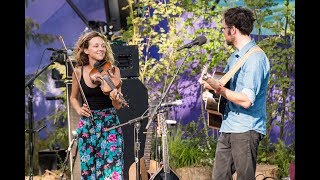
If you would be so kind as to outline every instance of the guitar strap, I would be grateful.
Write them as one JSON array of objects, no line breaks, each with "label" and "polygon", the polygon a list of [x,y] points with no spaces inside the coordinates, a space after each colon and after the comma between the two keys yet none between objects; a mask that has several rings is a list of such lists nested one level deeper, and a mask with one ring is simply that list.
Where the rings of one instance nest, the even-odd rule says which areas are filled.
[{"label": "guitar strap", "polygon": [[243,64],[245,61],[252,53],[262,51],[263,53],[263,51],[260,47],[256,46],[255,46],[250,49],[250,50],[246,52],[244,56],[241,57],[238,61],[224,76],[220,78],[219,83],[223,86],[225,86],[227,83],[239,69]]}]

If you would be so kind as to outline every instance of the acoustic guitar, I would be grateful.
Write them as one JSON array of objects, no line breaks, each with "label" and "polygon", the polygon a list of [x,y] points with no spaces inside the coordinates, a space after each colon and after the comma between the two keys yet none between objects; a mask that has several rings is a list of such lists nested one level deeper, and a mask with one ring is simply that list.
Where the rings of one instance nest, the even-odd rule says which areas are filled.
[{"label": "acoustic guitar", "polygon": [[[141,180],[148,180],[156,171],[159,167],[159,163],[157,161],[153,160],[152,161],[150,157],[151,155],[151,143],[153,131],[152,123],[147,130],[146,135],[145,143],[144,154],[142,158],[140,158],[140,174]],[[129,180],[136,180],[136,163],[133,163],[129,168]]]},{"label": "acoustic guitar", "polygon": [[164,115],[164,113],[159,113],[157,116],[158,119],[159,131],[161,133],[162,143],[162,154],[163,158],[162,165],[151,177],[150,180],[179,180],[179,176],[173,171],[169,165],[168,145],[167,140],[167,126],[166,121]]},{"label": "acoustic guitar", "polygon": [[[206,101],[205,102],[205,109],[207,112],[208,127],[215,129],[220,129],[223,118],[223,116],[227,102],[229,101],[221,95],[220,94],[216,94],[214,91],[210,90],[208,90],[212,95],[212,97],[208,97]],[[223,75],[225,75],[225,73],[221,72],[215,72],[212,78],[216,80],[220,80]],[[223,86],[229,88],[230,82],[229,84],[229,80],[226,85]],[[210,86],[211,84],[211,79],[208,79],[207,81]]]},{"label": "acoustic guitar", "polygon": [[[204,89],[204,93],[208,93],[212,96],[208,96],[206,100],[204,101],[205,103],[205,109],[207,113],[207,123],[208,127],[216,129],[219,129],[221,126],[224,111],[227,100],[222,96],[218,94],[217,94],[213,91],[208,89]],[[209,84],[210,86],[210,82],[207,81],[211,80],[207,78],[208,76],[207,70],[208,70],[209,63],[208,63],[203,66],[199,81],[200,84],[200,80],[206,80]],[[219,80],[222,75],[224,75],[224,73],[220,72],[215,72],[212,77],[213,78],[217,80]]]}]

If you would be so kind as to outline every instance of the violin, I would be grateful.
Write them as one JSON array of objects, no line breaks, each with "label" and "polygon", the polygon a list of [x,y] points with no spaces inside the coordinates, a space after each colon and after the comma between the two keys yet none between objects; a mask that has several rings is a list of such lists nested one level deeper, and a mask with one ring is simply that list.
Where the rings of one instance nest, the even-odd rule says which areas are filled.
[{"label": "violin", "polygon": [[[99,61],[94,64],[94,68],[90,71],[89,75],[91,80],[94,84],[101,84],[101,90],[102,90],[104,94],[109,95],[110,92],[115,89],[119,89],[122,85],[122,81],[120,75],[120,69],[117,67],[112,65],[111,62],[108,62],[104,60],[105,61]],[[124,98],[121,93],[119,93],[119,97],[121,101],[123,106],[128,107],[130,107],[129,106],[127,102]]]}]

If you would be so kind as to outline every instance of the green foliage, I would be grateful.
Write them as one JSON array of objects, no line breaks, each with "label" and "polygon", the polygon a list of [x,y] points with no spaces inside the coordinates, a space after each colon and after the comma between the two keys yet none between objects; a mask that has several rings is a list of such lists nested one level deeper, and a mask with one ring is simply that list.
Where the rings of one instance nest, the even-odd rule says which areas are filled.
[{"label": "green foliage", "polygon": [[[139,4],[143,11],[141,16],[134,17],[133,14],[138,14],[136,9],[127,20],[131,20],[128,30],[123,33],[127,35],[123,36],[124,40],[130,44],[139,45],[140,54],[140,74],[139,79],[145,84],[148,89],[152,89],[152,82],[158,82],[163,84],[164,90],[166,85],[171,80],[172,76],[177,69],[176,63],[187,56],[186,52],[182,51],[179,53],[173,52],[177,47],[182,44],[185,39],[193,39],[199,35],[206,35],[210,41],[201,48],[209,53],[194,53],[200,50],[199,48],[191,49],[191,55],[186,58],[185,63],[180,72],[182,72],[189,68],[189,65],[196,60],[201,60],[200,64],[203,64],[209,61],[213,67],[223,60],[225,60],[228,54],[224,50],[232,50],[223,43],[223,36],[215,29],[205,26],[206,23],[210,23],[214,21],[218,22],[221,18],[220,12],[221,8],[218,7],[216,11],[211,11],[208,1],[197,1],[193,3],[190,1],[178,1],[176,0],[168,2],[164,1],[142,0]],[[159,62],[150,56],[150,47],[156,47],[160,56]],[[187,11],[183,10],[185,9],[194,15],[186,20],[182,20],[181,15]],[[202,66],[198,66],[198,68],[193,70],[191,75],[198,74]],[[168,22],[166,27],[160,27],[160,21],[164,20]],[[199,23],[199,27],[196,28],[192,25]],[[196,32],[194,33],[188,33],[188,29]],[[204,24],[200,22],[203,18]],[[218,51],[213,52],[217,47]],[[142,53],[144,49],[147,53]],[[168,32],[167,32],[163,29],[168,29]],[[129,36],[128,35],[129,33],[134,33]]]},{"label": "green foliage", "polygon": [[30,41],[32,40],[36,45],[47,44],[51,43],[55,40],[55,36],[54,36],[50,34],[46,34],[38,33],[34,32],[40,28],[39,24],[35,22],[30,18],[26,17],[25,20],[25,47],[28,47]]},{"label": "green foliage", "polygon": [[279,176],[280,178],[284,177],[288,177],[289,173],[289,169],[290,163],[294,161],[295,157],[295,153],[294,149],[292,149],[286,146],[283,141],[279,140],[278,139],[278,143],[275,143],[275,152],[274,157],[275,157],[272,163],[273,164],[277,165],[279,168]]},{"label": "green foliage", "polygon": [[[128,0],[129,6],[123,9],[130,8],[132,11],[127,19],[128,28],[123,33],[122,40],[127,42],[131,45],[138,45],[140,61],[139,62],[139,78],[143,84],[147,87],[149,94],[149,99],[159,99],[162,95],[160,93],[167,89],[168,84],[172,81],[179,65],[178,62],[182,60],[184,63],[178,73],[173,82],[172,87],[165,100],[175,99],[183,96],[179,93],[189,89],[187,88],[178,90],[178,85],[177,80],[182,73],[192,77],[200,73],[204,64],[209,63],[211,68],[219,66],[224,66],[227,58],[230,55],[232,48],[224,43],[224,37],[219,31],[221,25],[215,22],[220,22],[223,9],[210,1],[179,1],[175,0],[170,2],[164,1],[140,0],[139,5],[143,12],[138,16],[134,16],[139,13],[131,8],[132,1]],[[189,50],[189,54],[185,51],[175,52],[174,50],[183,44],[185,40],[191,40],[200,35],[204,35],[209,39],[207,43],[201,46],[203,53],[199,53],[201,47],[194,47]],[[160,56],[159,61],[151,56],[150,48],[157,48]],[[191,69],[191,72],[186,74],[186,70],[190,69],[190,65],[198,61],[197,67]],[[209,134],[204,117],[202,118],[204,126],[205,134]],[[186,13],[192,14],[185,19],[181,19],[181,14]],[[154,83],[161,83],[161,89],[155,89]],[[160,22],[165,20],[168,23],[161,28]],[[209,24],[215,24],[216,28],[207,25]],[[212,6],[216,6],[215,11],[211,10]]]},{"label": "green foliage", "polygon": [[284,4],[284,8],[278,9],[274,9],[273,13],[277,13],[280,15],[273,16],[274,20],[265,23],[265,27],[271,29],[278,36],[270,36],[258,42],[260,46],[265,51],[271,62],[271,69],[269,81],[269,87],[267,105],[268,120],[267,124],[268,128],[267,130],[268,135],[272,128],[272,120],[280,116],[280,122],[274,121],[274,125],[279,126],[280,128],[279,138],[282,139],[285,137],[284,130],[285,123],[289,122],[294,125],[294,116],[289,115],[295,113],[295,102],[290,100],[290,97],[294,96],[295,92],[294,86],[295,86],[294,78],[295,66],[295,31],[294,27],[295,23],[294,16],[295,12],[293,7],[289,5],[286,0]]},{"label": "green foliage", "polygon": [[269,164],[276,165],[278,168],[278,178],[280,179],[284,177],[288,177],[289,173],[289,169],[290,163],[295,161],[295,151],[294,144],[289,145],[291,146],[286,146],[282,140],[278,139],[279,140],[275,143],[268,145],[270,146],[265,146],[261,143],[259,146],[258,154],[258,158],[257,162],[261,164]]},{"label": "green foliage", "polygon": [[[196,122],[192,121],[186,125],[178,124],[172,129],[168,135],[168,143],[170,160],[169,161],[171,167],[175,169],[177,168],[189,166],[212,166],[214,157],[216,142],[213,137],[207,137],[204,130],[200,126],[200,121]],[[208,144],[205,142],[209,142]]]},{"label": "green foliage", "polygon": [[[286,177],[288,176],[290,162],[294,160],[295,151],[284,144],[285,138],[284,129],[286,124],[293,125],[295,120],[294,115],[289,115],[295,113],[295,102],[289,99],[295,93],[294,88],[295,57],[295,23],[294,16],[295,12],[293,7],[285,0],[283,8],[269,8],[274,5],[273,1],[269,1],[269,5],[265,6],[265,11],[257,11],[257,16],[260,16],[258,24],[262,27],[270,29],[276,35],[265,38],[258,42],[258,44],[266,53],[271,63],[271,69],[269,81],[269,86],[267,104],[267,135],[261,143],[260,143],[258,155],[258,163],[278,165],[278,174],[279,178]],[[270,143],[270,132],[274,126],[280,126],[279,140],[275,143]],[[275,14],[272,21],[265,21],[265,18],[271,14]],[[261,7],[252,4],[258,2],[252,2],[248,5],[252,5],[258,9],[262,9],[263,3]],[[288,129],[287,136],[292,135],[289,133],[294,133],[294,129]],[[280,121],[274,120],[280,117]]]}]

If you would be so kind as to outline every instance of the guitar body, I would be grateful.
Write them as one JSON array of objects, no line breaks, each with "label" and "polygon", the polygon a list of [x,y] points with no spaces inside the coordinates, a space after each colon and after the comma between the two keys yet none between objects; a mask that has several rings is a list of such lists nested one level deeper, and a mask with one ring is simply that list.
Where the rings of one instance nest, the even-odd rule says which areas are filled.
[{"label": "guitar body", "polygon": [[158,115],[157,113],[157,119],[159,127],[159,131],[161,135],[162,143],[162,153],[163,151],[162,158],[163,158],[162,162],[162,166],[151,176],[150,180],[179,180],[179,178],[177,174],[173,171],[169,165],[169,157],[167,137],[167,126],[164,114],[163,113],[159,113]]},{"label": "guitar body", "polygon": [[[164,172],[164,168],[162,166],[160,169],[151,176],[150,180],[180,180],[180,179],[176,173],[170,168],[169,172],[167,173]],[[165,177],[166,176],[168,177]]]},{"label": "guitar body", "polygon": [[224,111],[226,104],[226,100],[223,96],[219,96],[219,97],[208,98],[206,102],[205,103],[205,109],[207,110],[207,114],[208,126],[211,128],[216,129],[220,129],[222,122]]},{"label": "guitar body", "polygon": [[[150,156],[151,154],[151,143],[153,131],[153,124],[151,124],[146,133],[145,145],[144,149],[144,153],[143,157],[141,157],[139,162],[140,166],[139,165],[140,173],[140,179],[138,179],[139,180],[149,180],[150,178],[158,169],[160,167],[159,162],[155,161],[156,160],[151,160]],[[137,169],[136,167],[136,163],[134,162],[129,168],[129,173],[128,171],[129,176],[129,180],[137,180]]]},{"label": "guitar body", "polygon": [[[152,175],[158,170],[159,164],[158,162],[154,160],[150,160],[150,166],[148,171],[146,168],[146,166],[144,162],[144,158],[142,157],[140,160],[140,176],[141,180],[149,180]],[[132,163],[132,164],[129,168],[129,180],[136,180],[136,163]]]},{"label": "guitar body", "polygon": [[[213,91],[210,90],[209,92],[213,95],[212,98],[210,96],[205,102],[205,110],[207,110],[207,114],[208,126],[211,128],[216,129],[220,129],[223,118],[223,116],[227,102],[228,102],[226,98],[219,94],[217,94]],[[221,79],[221,77],[226,73],[219,72],[215,72],[213,76],[214,79],[217,80]],[[229,88],[230,85],[229,80],[226,85],[223,87]]]}]

